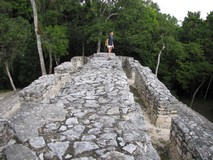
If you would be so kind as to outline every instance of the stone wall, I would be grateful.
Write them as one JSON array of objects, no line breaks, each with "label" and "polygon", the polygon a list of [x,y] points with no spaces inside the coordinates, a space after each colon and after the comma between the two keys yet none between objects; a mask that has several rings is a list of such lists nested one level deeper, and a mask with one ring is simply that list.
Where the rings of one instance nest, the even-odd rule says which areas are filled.
[{"label": "stone wall", "polygon": [[159,127],[166,128],[170,128],[170,155],[171,159],[179,160],[186,159],[190,160],[194,159],[207,160],[212,160],[213,154],[213,124],[205,118],[187,106],[176,99],[170,92],[163,83],[161,83],[148,67],[144,67],[137,61],[132,58],[125,57],[121,57],[123,63],[123,67],[129,77],[134,79],[134,84],[139,93],[140,94],[144,104],[147,108],[150,114],[150,118],[155,125]]},{"label": "stone wall", "polygon": [[75,58],[74,56],[71,60],[71,62],[65,62],[54,68],[54,73],[57,74],[73,73],[75,72],[85,64],[86,64],[88,60],[87,61],[87,57],[77,56]]},{"label": "stone wall", "polygon": [[176,114],[176,110],[172,107],[172,102],[174,98],[164,84],[160,82],[157,78],[148,67],[144,67],[137,61],[136,61],[132,58],[126,58],[126,61],[123,57],[123,64],[128,76],[135,81],[134,82],[135,87],[140,95],[142,100],[144,104],[148,110],[152,123],[156,125],[157,127],[166,128],[170,128],[171,124],[172,116],[173,118]]},{"label": "stone wall", "polygon": [[178,101],[177,102],[174,106],[177,110],[178,116],[172,120],[171,132],[170,137],[170,149],[171,157],[174,159],[180,160],[185,159],[189,160],[193,159],[206,160],[212,160],[213,158],[213,124],[205,118],[187,106]]},{"label": "stone wall", "polygon": [[[45,102],[50,100],[54,98],[54,96],[56,96],[65,83],[67,78],[73,73],[75,72],[87,62],[87,58],[85,57],[73,57],[71,60],[71,62],[65,62],[54,68],[54,72],[55,74],[48,75],[44,75],[40,77],[25,88],[19,92],[19,96],[20,100],[21,103],[26,102],[41,102],[45,103]],[[46,99],[47,97],[50,98],[50,99]]]},{"label": "stone wall", "polygon": [[62,77],[61,76],[57,76],[53,74],[51,75],[44,75],[42,76],[38,79],[33,82],[28,86],[19,92],[19,96],[20,100],[21,103],[26,102],[40,102],[42,101],[50,95],[54,96],[54,93],[58,93],[59,89],[60,89],[60,85],[62,85],[60,82]]}]

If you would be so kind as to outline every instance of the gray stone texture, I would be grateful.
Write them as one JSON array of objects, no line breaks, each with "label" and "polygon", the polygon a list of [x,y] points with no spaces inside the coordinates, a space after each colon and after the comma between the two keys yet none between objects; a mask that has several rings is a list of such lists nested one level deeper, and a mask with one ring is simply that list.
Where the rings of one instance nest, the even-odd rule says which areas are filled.
[{"label": "gray stone texture", "polygon": [[32,148],[37,149],[39,149],[46,146],[46,144],[43,137],[37,137],[30,139],[29,142],[32,147]]},{"label": "gray stone texture", "polygon": [[[213,152],[211,148],[213,145],[213,124],[205,118],[199,114],[194,111],[190,108],[179,101],[173,96],[163,83],[161,83],[148,67],[144,67],[137,61],[132,58],[124,57],[119,57],[122,61],[123,67],[128,77],[132,79],[135,86],[149,112],[151,121],[157,126],[163,128],[171,128],[170,141],[170,153],[171,159],[212,159],[213,155]],[[128,137],[132,136],[130,133]]]},{"label": "gray stone texture", "polygon": [[131,79],[131,82],[136,88],[149,112],[152,123],[161,128],[171,128],[170,143],[170,153],[171,159],[212,159],[213,155],[213,124],[197,113],[176,99],[170,92],[165,85],[161,83],[148,67],[144,67],[137,61],[132,58],[124,57],[117,57],[113,54],[111,60],[107,60],[107,53],[99,53],[87,58],[79,57],[72,58],[71,62],[66,62],[55,68],[55,74],[42,76],[30,85],[19,92],[21,108],[9,121],[0,119],[0,152],[9,160],[23,160],[52,159],[64,159],[87,160],[103,159],[138,160],[159,160],[160,158],[158,154],[152,145],[146,129],[141,108],[134,100],[133,94],[130,91],[127,78]]},{"label": "gray stone texture", "polygon": [[102,159],[107,160],[135,160],[133,156],[126,155],[126,154],[115,151],[111,151],[113,152],[109,152],[101,156]]},{"label": "gray stone texture", "polygon": [[9,124],[9,121],[5,119],[0,118],[0,148],[7,144],[10,140],[11,139],[12,139],[14,135],[14,131],[13,130]]},{"label": "gray stone texture", "polygon": [[[159,160],[160,158],[158,154],[152,145],[146,129],[141,108],[134,100],[134,96],[130,91],[126,75],[122,67],[122,61],[117,57],[113,55],[111,60],[107,60],[107,53],[100,53],[92,56],[86,59],[87,63],[83,65],[82,57],[76,57],[69,62],[62,64],[55,68],[55,74],[46,76],[43,76],[21,91],[20,95],[21,103],[21,109],[11,120],[11,125],[14,130],[15,136],[18,141],[13,145],[9,145],[8,149],[3,152],[6,157],[18,156],[23,151],[13,147],[15,145],[24,148],[27,154],[23,154],[29,159],[39,158],[42,159],[73,159],[77,160],[114,159],[130,160],[133,159],[154,159]],[[17,152],[11,152],[11,148],[16,151]],[[27,155],[31,156],[30,158]]]},{"label": "gray stone texture", "polygon": [[64,156],[64,155],[67,150],[69,146],[70,142],[66,141],[67,142],[61,142],[49,143],[48,146],[52,151],[52,152],[56,154],[59,159],[62,160],[62,156]]},{"label": "gray stone texture", "polygon": [[53,121],[64,121],[67,113],[68,112],[62,108],[64,107],[63,105],[59,103],[53,104],[37,104],[33,103],[31,104],[27,103],[29,104],[24,105],[20,111],[11,119],[11,123],[15,131],[17,137],[21,142],[25,142],[30,139],[36,137],[38,137],[39,134],[38,129],[42,127],[46,122]]},{"label": "gray stone texture", "polygon": [[5,152],[7,160],[38,160],[38,158],[34,152],[25,146],[21,144],[16,144],[12,145],[6,148]]},{"label": "gray stone texture", "polygon": [[83,141],[79,142],[74,142],[74,147],[73,145],[75,152],[76,155],[80,154],[84,152],[92,151],[92,150],[100,148],[98,146],[98,145],[93,142],[87,141]]}]

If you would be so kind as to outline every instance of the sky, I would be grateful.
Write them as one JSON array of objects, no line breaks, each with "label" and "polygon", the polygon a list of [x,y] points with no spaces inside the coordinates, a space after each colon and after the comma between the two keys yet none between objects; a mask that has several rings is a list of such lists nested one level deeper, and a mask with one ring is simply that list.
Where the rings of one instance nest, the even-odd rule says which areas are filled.
[{"label": "sky", "polygon": [[183,18],[187,16],[188,11],[195,12],[200,11],[201,13],[201,17],[202,19],[206,19],[207,13],[210,13],[210,11],[213,11],[213,0],[153,0],[153,2],[156,2],[160,8],[161,12],[164,13],[169,14],[177,18],[179,21],[183,21],[185,19]]}]

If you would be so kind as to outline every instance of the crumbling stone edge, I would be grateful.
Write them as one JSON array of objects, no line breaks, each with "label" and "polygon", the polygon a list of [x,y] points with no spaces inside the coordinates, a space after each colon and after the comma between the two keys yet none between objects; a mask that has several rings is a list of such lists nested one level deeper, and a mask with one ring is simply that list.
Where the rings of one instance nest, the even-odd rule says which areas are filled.
[{"label": "crumbling stone edge", "polygon": [[138,61],[130,57],[123,57],[123,56],[119,58],[122,60],[124,70],[125,70],[128,77],[134,81],[133,85],[134,85],[140,95],[143,102],[146,107],[147,107],[152,123],[161,128],[170,128],[170,158],[180,160],[185,159],[189,160],[194,159],[202,159],[200,160],[212,159],[213,155],[213,124],[204,117],[187,106],[178,100],[174,97],[163,83],[159,81],[157,77],[153,74],[150,68],[142,66]]}]

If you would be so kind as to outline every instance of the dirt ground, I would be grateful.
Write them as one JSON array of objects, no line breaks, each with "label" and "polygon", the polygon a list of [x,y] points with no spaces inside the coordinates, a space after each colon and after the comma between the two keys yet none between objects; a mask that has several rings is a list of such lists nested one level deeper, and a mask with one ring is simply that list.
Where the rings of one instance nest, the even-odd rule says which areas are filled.
[{"label": "dirt ground", "polygon": [[148,133],[148,134],[150,137],[153,145],[158,152],[161,158],[161,160],[169,160],[169,143],[170,133],[170,129],[167,129],[159,128],[152,124],[148,116],[148,114],[146,108],[142,107],[143,112],[144,114],[144,118]]}]

